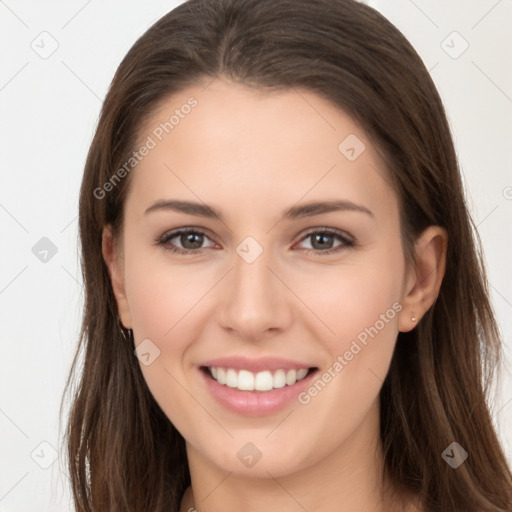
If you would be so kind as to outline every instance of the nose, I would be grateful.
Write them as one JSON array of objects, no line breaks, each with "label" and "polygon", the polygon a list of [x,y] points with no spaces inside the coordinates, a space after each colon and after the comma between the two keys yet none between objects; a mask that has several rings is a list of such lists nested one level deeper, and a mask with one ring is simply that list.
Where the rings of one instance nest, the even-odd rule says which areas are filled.
[{"label": "nose", "polygon": [[287,329],[293,320],[292,292],[286,287],[285,282],[268,254],[264,251],[255,261],[249,263],[237,254],[234,258],[234,266],[225,279],[224,287],[221,292],[221,299],[218,313],[220,326],[230,332],[236,334],[237,338],[256,341],[272,336]]}]

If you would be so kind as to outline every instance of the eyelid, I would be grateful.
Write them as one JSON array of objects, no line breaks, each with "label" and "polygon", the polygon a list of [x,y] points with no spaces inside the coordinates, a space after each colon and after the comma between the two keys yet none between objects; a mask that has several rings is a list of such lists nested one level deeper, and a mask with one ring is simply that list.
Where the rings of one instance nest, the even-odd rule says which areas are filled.
[{"label": "eyelid", "polygon": [[347,232],[343,230],[335,228],[331,228],[323,226],[316,227],[310,228],[304,232],[299,241],[301,241],[310,236],[317,233],[323,233],[337,236],[341,238],[351,242],[355,242],[355,238]]}]

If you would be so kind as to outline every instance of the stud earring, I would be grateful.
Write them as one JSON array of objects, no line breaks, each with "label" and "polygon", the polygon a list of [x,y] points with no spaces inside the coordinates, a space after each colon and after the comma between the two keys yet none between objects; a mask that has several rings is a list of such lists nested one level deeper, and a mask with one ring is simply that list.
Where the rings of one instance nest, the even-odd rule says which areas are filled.
[{"label": "stud earring", "polygon": [[411,316],[411,321],[414,322],[418,321],[417,320],[417,319],[414,315],[412,318]]}]

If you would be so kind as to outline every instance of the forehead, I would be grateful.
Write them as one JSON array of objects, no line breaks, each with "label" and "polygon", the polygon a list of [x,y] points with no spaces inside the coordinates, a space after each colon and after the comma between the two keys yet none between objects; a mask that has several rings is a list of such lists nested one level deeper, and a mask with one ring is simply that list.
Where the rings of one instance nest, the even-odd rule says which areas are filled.
[{"label": "forehead", "polygon": [[348,114],[328,101],[309,91],[295,89],[273,92],[258,90],[223,80],[217,79],[207,85],[203,84],[190,87],[165,99],[145,122],[139,132],[139,147],[145,144],[151,147],[137,165],[132,180],[130,194],[143,204],[168,196],[203,200],[224,210],[230,205],[237,208],[238,214],[279,204],[287,205],[321,198],[338,199],[343,198],[379,208],[396,209],[396,199],[383,161],[363,130]]}]

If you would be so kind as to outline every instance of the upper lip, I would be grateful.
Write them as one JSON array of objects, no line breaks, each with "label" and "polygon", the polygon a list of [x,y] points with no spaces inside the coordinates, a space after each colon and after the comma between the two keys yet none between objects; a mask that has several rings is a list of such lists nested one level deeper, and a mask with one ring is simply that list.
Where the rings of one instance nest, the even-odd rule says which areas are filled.
[{"label": "upper lip", "polygon": [[204,362],[199,366],[231,368],[238,370],[247,370],[255,373],[267,370],[274,371],[279,369],[288,370],[293,369],[297,370],[305,368],[311,368],[313,365],[282,358],[270,357],[252,358],[248,358],[241,356],[230,356],[232,357],[227,357],[212,359]]}]

